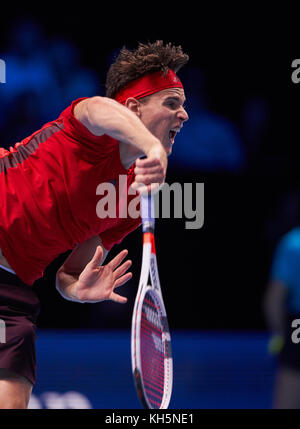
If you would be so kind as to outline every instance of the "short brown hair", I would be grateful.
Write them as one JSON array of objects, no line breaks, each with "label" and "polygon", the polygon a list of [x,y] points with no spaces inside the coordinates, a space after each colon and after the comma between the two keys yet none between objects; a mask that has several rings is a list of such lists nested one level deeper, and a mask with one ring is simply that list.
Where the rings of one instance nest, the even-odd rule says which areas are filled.
[{"label": "short brown hair", "polygon": [[177,73],[182,66],[188,62],[189,56],[183,53],[181,46],[174,46],[170,43],[164,45],[162,40],[157,40],[156,42],[147,44],[139,43],[137,50],[130,51],[125,47],[123,47],[115,61],[110,67],[107,74],[106,83],[106,96],[113,99],[118,91],[119,91],[132,81],[146,74],[158,71],[165,73],[170,69]]}]

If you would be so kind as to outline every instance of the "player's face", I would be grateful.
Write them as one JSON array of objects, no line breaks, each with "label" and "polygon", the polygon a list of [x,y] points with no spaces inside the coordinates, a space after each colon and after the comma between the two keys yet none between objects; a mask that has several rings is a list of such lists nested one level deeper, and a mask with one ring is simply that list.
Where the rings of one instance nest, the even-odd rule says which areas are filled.
[{"label": "player's face", "polygon": [[171,154],[176,135],[181,129],[184,122],[188,120],[188,115],[184,107],[185,97],[183,88],[170,88],[156,93],[148,97],[147,101],[145,103],[141,103],[140,108],[140,118],[146,127],[160,140],[166,151],[167,155]]}]

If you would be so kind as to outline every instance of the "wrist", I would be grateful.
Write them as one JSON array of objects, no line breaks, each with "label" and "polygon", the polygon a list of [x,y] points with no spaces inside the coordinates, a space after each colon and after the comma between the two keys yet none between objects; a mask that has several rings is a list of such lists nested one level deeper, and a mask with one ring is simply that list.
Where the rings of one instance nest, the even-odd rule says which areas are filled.
[{"label": "wrist", "polygon": [[147,146],[144,151],[146,156],[148,157],[151,156],[155,156],[156,154],[160,157],[162,153],[163,151],[164,153],[164,149],[160,141],[156,138],[153,138]]},{"label": "wrist", "polygon": [[56,288],[60,294],[63,298],[69,301],[81,303],[85,302],[79,299],[77,290],[78,288],[78,280],[73,278],[73,281],[70,281],[70,275],[66,278],[60,275],[61,276],[57,276],[56,283]]},{"label": "wrist", "polygon": [[67,299],[68,299],[73,302],[83,303],[84,301],[81,300],[78,295],[78,281],[76,281],[70,285],[69,286],[67,289]]}]

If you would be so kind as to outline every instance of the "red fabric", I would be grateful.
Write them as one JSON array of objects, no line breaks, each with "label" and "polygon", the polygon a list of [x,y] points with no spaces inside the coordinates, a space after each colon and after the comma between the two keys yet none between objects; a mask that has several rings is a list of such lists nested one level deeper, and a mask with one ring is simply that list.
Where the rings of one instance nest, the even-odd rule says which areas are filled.
[{"label": "red fabric", "polygon": [[[127,175],[127,189],[123,189],[122,199],[134,179],[134,164],[128,171],[124,169],[120,159],[118,141],[106,135],[94,136],[73,114],[73,109],[76,103],[83,99],[78,99],[62,113],[58,119],[45,125],[39,130],[8,151],[0,150],[0,248],[13,269],[23,282],[30,284],[42,276],[45,269],[58,255],[75,247],[77,243],[81,243],[93,236],[99,235],[105,248],[109,251],[115,243],[120,243],[125,236],[140,224],[140,219],[122,218],[109,218],[101,219],[97,216],[96,207],[101,197],[95,193],[98,185],[104,182],[113,182],[116,187],[117,206],[120,203],[119,198],[119,175]],[[127,196],[128,203],[137,196]]]},{"label": "red fabric", "polygon": [[182,83],[174,72],[170,68],[165,76],[161,71],[148,74],[143,76],[138,79],[131,82],[124,88],[119,91],[115,96],[115,100],[121,103],[125,103],[125,102],[129,97],[133,97],[137,99],[147,96],[165,89],[178,87],[183,89]]}]

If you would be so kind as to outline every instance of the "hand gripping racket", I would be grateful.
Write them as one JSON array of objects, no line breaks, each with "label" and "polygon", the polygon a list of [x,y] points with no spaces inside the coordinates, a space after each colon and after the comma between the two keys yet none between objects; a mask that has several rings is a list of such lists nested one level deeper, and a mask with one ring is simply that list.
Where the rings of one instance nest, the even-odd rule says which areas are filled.
[{"label": "hand gripping racket", "polygon": [[[171,342],[167,318],[161,290],[158,272],[154,238],[154,227],[155,223],[154,200],[150,194],[149,196],[141,196],[141,206],[143,230],[143,245],[142,266],[139,284],[133,312],[131,332],[131,354],[133,375],[138,396],[143,406],[149,409],[164,409],[168,408],[172,391],[173,373],[173,365],[171,347]],[[151,286],[148,282],[150,272]]]}]

